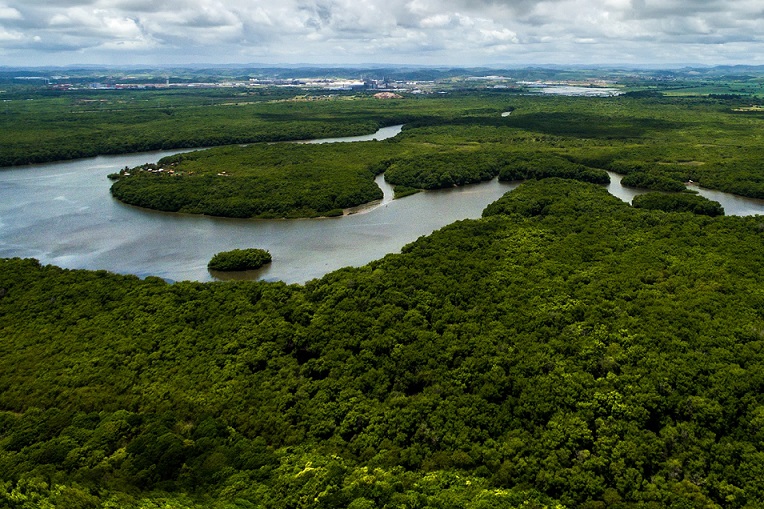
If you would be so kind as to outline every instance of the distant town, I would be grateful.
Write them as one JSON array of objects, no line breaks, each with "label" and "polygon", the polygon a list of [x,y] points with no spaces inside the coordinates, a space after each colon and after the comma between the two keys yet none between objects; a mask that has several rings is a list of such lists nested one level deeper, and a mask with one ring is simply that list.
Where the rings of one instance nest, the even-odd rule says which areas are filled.
[{"label": "distant town", "polygon": [[683,95],[687,92],[758,95],[764,90],[764,68],[755,66],[730,66],[666,69],[599,67],[586,68],[578,67],[567,68],[550,66],[511,69],[477,68],[472,69],[423,67],[403,68],[334,68],[306,67],[302,68],[216,67],[140,68],[20,68],[0,67],[0,93],[18,87],[57,91],[210,89],[271,89],[324,91],[328,93],[356,93],[428,94],[477,89],[526,93],[607,96],[633,91],[674,90]]},{"label": "distant town", "polygon": [[[17,76],[13,79],[29,83],[36,82],[48,89],[62,91],[107,90],[204,89],[236,88],[251,89],[269,87],[332,91],[336,92],[371,91],[386,93],[428,94],[460,87],[504,89],[540,89],[562,87],[585,87],[594,90],[593,95],[613,95],[619,93],[616,80],[606,80],[598,78],[569,80],[540,80],[528,81],[500,75],[452,77],[440,80],[420,80],[378,79],[316,78],[309,77],[295,78],[254,77],[245,80],[197,81],[174,80],[169,76],[161,82],[153,81],[144,81],[128,76],[122,81],[83,81],[81,77],[72,80],[69,76],[54,75],[49,77],[37,76]],[[380,95],[379,98],[388,98],[393,96]]]}]

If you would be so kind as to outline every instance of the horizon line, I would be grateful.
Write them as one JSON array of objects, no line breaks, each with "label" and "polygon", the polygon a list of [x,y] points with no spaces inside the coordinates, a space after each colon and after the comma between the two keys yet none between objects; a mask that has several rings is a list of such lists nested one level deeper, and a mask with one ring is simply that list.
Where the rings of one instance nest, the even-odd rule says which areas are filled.
[{"label": "horizon line", "polygon": [[520,69],[543,68],[617,68],[622,69],[649,68],[658,70],[665,69],[692,69],[699,68],[710,69],[724,67],[741,67],[764,68],[764,64],[728,63],[713,64],[695,63],[605,63],[593,64],[577,63],[561,64],[557,63],[493,64],[477,64],[473,65],[457,64],[416,64],[370,63],[319,64],[313,63],[260,63],[256,62],[242,63],[174,63],[158,64],[154,63],[136,64],[96,64],[90,63],[54,65],[0,65],[0,69],[66,69],[101,68],[126,69],[137,68],[246,68],[250,67],[271,68],[361,68],[365,69],[378,68],[410,68],[433,69]]}]

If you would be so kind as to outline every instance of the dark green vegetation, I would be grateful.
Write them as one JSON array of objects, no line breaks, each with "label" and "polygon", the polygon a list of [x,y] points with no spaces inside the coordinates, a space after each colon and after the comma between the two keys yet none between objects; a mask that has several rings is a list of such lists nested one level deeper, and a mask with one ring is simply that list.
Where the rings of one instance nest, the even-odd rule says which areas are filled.
[{"label": "dark green vegetation", "polygon": [[719,203],[695,194],[685,192],[683,193],[670,194],[658,193],[648,193],[641,195],[635,197],[632,202],[633,206],[639,208],[658,210],[662,210],[668,212],[691,212],[697,214],[712,216],[717,216],[724,215],[724,210]]},{"label": "dark green vegetation", "polygon": [[[761,218],[716,217],[632,208],[591,184],[549,179],[527,183],[486,209],[483,219],[456,223],[366,267],[341,270],[302,286],[255,282],[201,284],[42,267],[30,260],[0,260],[0,507],[267,507],[587,507],[756,507],[764,505],[764,304]],[[0,165],[124,151],[356,134],[403,121],[408,127],[395,140],[349,145],[282,145],[232,146],[167,158],[161,174],[139,171],[114,183],[114,194],[127,202],[158,209],[246,217],[289,217],[340,214],[341,209],[381,197],[372,179],[385,170],[398,195],[497,177],[510,180],[562,176],[605,183],[608,170],[625,173],[633,186],[680,190],[686,180],[748,196],[764,196],[760,134],[764,117],[751,98],[734,95],[666,98],[659,91],[606,99],[519,96],[497,91],[379,102],[361,97],[330,101],[290,101],[279,91],[167,91],[151,93],[41,93],[30,102],[11,94],[0,122]],[[719,210],[690,194],[645,197],[636,205],[709,214]]]},{"label": "dark green vegetation", "polygon": [[406,188],[437,189],[475,183],[491,179],[498,174],[502,164],[502,155],[483,150],[452,150],[444,152],[430,153],[424,155],[407,157],[392,161],[385,172],[385,179],[391,184]]},{"label": "dark green vegetation", "polygon": [[344,209],[382,198],[383,194],[374,181],[375,174],[368,164],[368,159],[375,156],[380,157],[387,153],[385,142],[364,142],[352,147],[347,144],[312,145],[306,144],[262,144],[250,147],[231,146],[172,156],[161,161],[168,171],[157,173],[133,170],[135,174],[118,180],[112,187],[112,194],[125,203],[165,211],[194,213],[243,218],[306,217],[342,215]]},{"label": "dark green vegetation", "polygon": [[416,188],[412,188],[404,186],[394,186],[394,199],[398,199],[413,195],[418,193],[422,191],[422,189]]},{"label": "dark green vegetation", "polygon": [[222,89],[218,90],[119,91],[41,92],[25,99],[16,98],[3,102],[0,111],[0,166],[27,164],[108,154],[115,154],[165,149],[343,136],[373,133],[379,126],[401,123],[410,118],[398,111],[387,112],[380,102],[366,102],[362,109],[352,102],[352,98],[313,102],[293,100],[294,91],[287,97],[283,91]]},{"label": "dark green vegetation", "polygon": [[254,248],[248,249],[236,249],[218,253],[213,256],[208,264],[208,268],[212,270],[223,271],[242,271],[258,269],[272,261],[271,254],[265,250]]},{"label": "dark green vegetation", "polygon": [[499,175],[500,179],[506,181],[536,179],[551,177],[560,177],[601,184],[606,184],[610,182],[609,176],[604,170],[589,168],[583,165],[574,163],[558,155],[551,153],[537,153],[535,154],[519,154],[511,156],[504,160],[504,165]]},{"label": "dark green vegetation", "polygon": [[[607,78],[619,80],[642,92],[614,98],[536,97],[517,94],[517,90],[487,89],[461,91],[453,84],[447,94],[413,95],[401,100],[372,100],[368,92],[329,94],[325,91],[276,88],[252,88],[62,91],[3,85],[0,118],[0,166],[143,150],[254,143],[370,133],[382,126],[406,122],[407,128],[394,143],[336,148],[305,149],[304,160],[294,159],[300,152],[293,148],[220,149],[207,155],[187,156],[173,181],[159,175],[131,177],[115,185],[115,195],[127,203],[158,209],[240,217],[297,217],[340,214],[341,209],[380,197],[369,176],[390,169],[388,177],[403,195],[418,189],[454,186],[492,178],[520,179],[556,176],[599,182],[607,181],[602,169],[626,174],[623,184],[663,191],[678,191],[690,179],[703,186],[752,197],[764,197],[761,163],[764,153],[758,135],[764,121],[764,110],[755,94],[760,82],[749,68],[725,94],[700,95],[719,76],[708,70],[697,77],[655,74],[642,81],[616,71]],[[580,79],[580,72],[536,72],[539,78]],[[665,97],[668,90],[678,93],[681,86],[697,95]],[[216,176],[223,172],[235,176],[226,182]],[[204,78],[201,70],[182,79]],[[277,164],[288,157],[284,175]]]},{"label": "dark green vegetation", "polygon": [[480,147],[480,149],[464,150],[457,150],[404,158],[390,162],[385,174],[386,180],[393,185],[411,188],[436,189],[485,181],[497,176],[502,180],[507,181],[548,178],[552,176],[604,184],[610,181],[608,174],[604,171],[585,167],[555,154],[539,152],[522,152]]},{"label": "dark green vegetation", "polygon": [[[472,183],[498,177],[504,180],[561,177],[597,183],[609,182],[605,169],[626,174],[622,184],[662,191],[681,191],[689,179],[704,186],[751,197],[764,197],[764,149],[757,135],[764,126],[764,110],[744,106],[748,98],[667,98],[653,95],[604,98],[536,97],[486,91],[479,94],[454,94],[389,101],[362,99],[321,103],[320,109],[329,116],[335,103],[337,116],[353,111],[357,121],[378,124],[409,117],[404,131],[394,139],[381,142],[310,147],[259,145],[223,148],[164,159],[159,165],[173,165],[174,177],[140,172],[113,185],[114,196],[127,203],[156,209],[238,217],[304,217],[339,214],[342,209],[380,198],[372,176],[383,172],[400,197],[419,189],[432,189]],[[500,112],[512,110],[511,117],[502,117]]]},{"label": "dark green vegetation", "polygon": [[[626,174],[621,181],[622,185],[630,187],[650,189],[655,191],[674,192],[682,192],[685,188],[685,184],[669,177],[644,171],[633,171],[629,170],[620,172]],[[623,168],[615,167],[611,166],[613,170],[621,169],[626,170]]]},{"label": "dark green vegetation", "polygon": [[[764,91],[763,67],[737,67],[670,70],[528,68],[500,71],[496,69],[372,68],[367,69],[269,68],[106,68],[66,69],[64,77],[61,69],[0,69],[0,166],[23,164],[127,152],[337,136],[373,132],[376,126],[437,117],[430,104],[422,109],[418,106],[392,107],[386,103],[359,106],[346,100],[371,94],[376,91],[344,92],[306,88],[251,86],[250,78],[297,84],[303,78],[385,79],[404,88],[413,81],[424,80],[418,85],[431,92],[447,92],[451,98],[476,93],[489,97],[510,97],[528,90],[522,81],[570,81],[578,83],[603,80],[648,98],[671,94],[678,97],[704,97],[745,107],[760,105]],[[498,74],[512,77],[503,84],[507,89],[495,89],[493,80],[469,80],[473,76],[494,76]],[[146,90],[108,90],[90,89],[92,85],[160,87]],[[216,83],[224,88],[162,88],[170,77],[174,86]],[[293,101],[295,95],[310,99],[325,99],[330,95],[342,101]],[[715,137],[715,119],[708,119],[708,139]],[[610,120],[623,116],[605,117],[603,128],[614,128]],[[626,114],[626,118],[639,119],[639,112]],[[476,111],[494,104],[473,107]],[[513,111],[509,103],[504,111]]]},{"label": "dark green vegetation", "polygon": [[458,222],[365,267],[343,269],[302,286],[257,282],[168,284],[160,280],[42,267],[31,260],[0,261],[0,507],[166,507],[555,507],[757,507],[764,504],[764,456],[761,451],[764,396],[764,225],[761,218],[712,217],[631,208],[594,184],[548,179],[527,183],[487,208],[483,219]]}]

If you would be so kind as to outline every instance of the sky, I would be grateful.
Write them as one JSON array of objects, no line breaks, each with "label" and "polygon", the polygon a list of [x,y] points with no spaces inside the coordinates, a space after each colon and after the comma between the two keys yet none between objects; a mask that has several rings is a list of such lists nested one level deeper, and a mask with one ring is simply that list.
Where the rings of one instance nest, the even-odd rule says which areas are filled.
[{"label": "sky", "polygon": [[0,0],[0,66],[191,64],[408,64],[442,66],[590,64],[764,64],[764,2],[758,0],[105,0]]}]

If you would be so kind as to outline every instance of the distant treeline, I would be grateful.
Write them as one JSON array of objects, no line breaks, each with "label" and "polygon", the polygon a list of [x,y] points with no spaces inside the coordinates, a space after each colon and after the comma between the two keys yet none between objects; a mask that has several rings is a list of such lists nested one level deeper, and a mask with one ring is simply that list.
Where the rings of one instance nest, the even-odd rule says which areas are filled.
[{"label": "distant treeline", "polygon": [[318,101],[292,100],[294,93],[288,98],[282,94],[264,97],[256,93],[244,94],[231,88],[226,95],[204,91],[99,91],[46,96],[35,93],[32,101],[18,99],[3,103],[0,109],[0,166],[19,165],[89,157],[99,155],[262,142],[269,142],[370,134],[382,126],[404,123],[417,117],[416,111],[405,112],[400,108],[384,109],[381,102],[368,100],[357,103],[351,100]]}]

